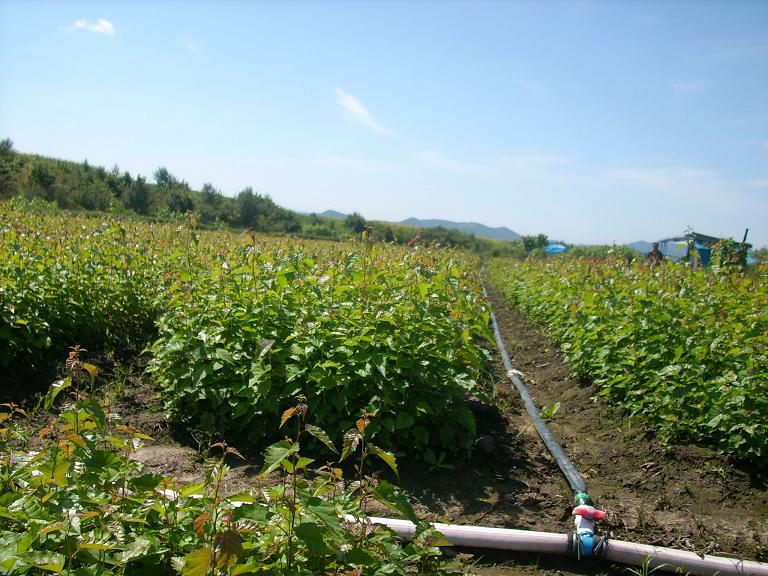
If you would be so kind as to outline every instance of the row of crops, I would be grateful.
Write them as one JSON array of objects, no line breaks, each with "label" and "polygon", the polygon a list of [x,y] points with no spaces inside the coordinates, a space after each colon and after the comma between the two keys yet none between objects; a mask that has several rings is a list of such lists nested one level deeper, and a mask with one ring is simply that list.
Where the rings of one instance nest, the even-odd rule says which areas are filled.
[{"label": "row of crops", "polygon": [[[273,433],[282,411],[300,395],[313,407],[315,419],[337,439],[364,410],[376,416],[369,432],[381,445],[435,464],[448,452],[466,453],[473,444],[475,424],[465,398],[482,393],[477,384],[487,364],[488,310],[479,294],[475,260],[445,249],[398,247],[365,242],[341,243],[308,242],[225,232],[198,232],[193,220],[167,225],[63,213],[19,200],[0,205],[0,375],[4,389],[26,386],[75,344],[103,353],[149,352],[149,373],[161,389],[169,416],[192,427],[257,445]],[[764,457],[768,409],[766,343],[768,332],[768,284],[764,267],[747,274],[692,270],[671,264],[656,268],[573,259],[538,261],[495,260],[489,267],[489,279],[559,342],[575,373],[597,382],[602,395],[640,417],[663,438],[708,442],[748,460]]]},{"label": "row of crops", "polygon": [[275,433],[282,411],[302,395],[313,409],[313,420],[337,439],[364,411],[375,415],[369,435],[386,449],[408,451],[416,458],[435,463],[447,453],[467,453],[474,441],[475,423],[467,404],[468,395],[481,393],[477,385],[486,364],[487,308],[480,295],[473,263],[449,250],[398,247],[365,242],[329,243],[277,239],[229,232],[198,232],[192,218],[174,226],[33,210],[19,202],[0,204],[0,360],[6,380],[66,357],[67,349],[77,343],[88,350],[120,353],[147,348],[150,357],[149,372],[160,387],[170,418],[253,446]]},{"label": "row of crops", "polygon": [[[449,454],[468,455],[475,438],[475,423],[467,399],[483,395],[481,385],[487,365],[488,310],[480,295],[475,262],[450,250],[384,246],[362,241],[339,244],[279,239],[225,231],[199,232],[192,217],[173,225],[72,214],[17,200],[0,204],[0,370],[3,394],[21,397],[36,382],[59,378],[45,397],[46,422],[40,431],[27,423],[28,413],[12,403],[0,404],[0,574],[324,574],[449,574],[462,572],[461,563],[440,558],[440,537],[429,524],[419,521],[404,495],[387,481],[371,482],[365,475],[371,457],[397,471],[396,454],[438,465]],[[203,482],[179,487],[173,478],[144,473],[130,455],[149,437],[129,427],[96,399],[98,386],[111,384],[91,363],[110,358],[133,363],[140,352],[148,361],[146,375],[154,380],[170,419],[226,440],[212,446],[220,458],[207,469]],[[240,457],[239,449],[263,448],[263,472],[250,491],[223,498],[221,488],[229,459]],[[374,499],[418,524],[415,540],[404,546],[391,530],[365,524],[364,502]],[[345,480],[342,468],[314,463],[354,460],[356,477]],[[279,483],[259,484],[275,470],[283,471]],[[360,519],[360,524],[342,520],[344,513]]]},{"label": "row of crops", "polygon": [[[0,404],[0,574],[169,574],[451,573],[459,567],[439,559],[439,535],[417,519],[403,494],[386,482],[376,484],[365,478],[366,458],[376,457],[397,472],[395,454],[439,466],[447,454],[467,456],[475,440],[475,421],[466,401],[481,396],[489,365],[489,308],[481,296],[475,258],[442,248],[389,246],[370,242],[326,243],[221,231],[200,232],[192,216],[173,225],[58,212],[45,205],[16,200],[0,204],[0,386],[21,395],[38,380],[62,377],[46,396],[44,407],[61,407],[36,434],[22,423],[28,415],[15,404]],[[557,339],[576,373],[597,382],[601,394],[649,424],[664,440],[679,439],[709,443],[749,461],[764,458],[768,433],[768,302],[766,270],[743,275],[577,260],[530,262],[499,260],[489,266],[489,280]],[[214,445],[221,455],[200,483],[179,487],[172,478],[146,473],[129,456],[147,436],[128,427],[93,398],[92,389],[105,381],[90,363],[104,357],[133,361],[140,352],[147,360],[146,375],[154,381],[170,419],[245,448],[265,447],[263,475],[282,469],[282,482],[225,498],[219,492],[230,459],[241,453],[222,441]],[[417,523],[416,541],[405,547],[386,529],[340,521],[341,513],[364,519],[364,502],[373,498]],[[310,456],[356,461],[356,481],[343,489],[343,471],[333,465],[319,466]]]},{"label": "row of crops", "polygon": [[590,260],[562,259],[539,262],[494,261],[489,268],[489,278],[511,303],[519,307],[559,343],[575,374],[596,382],[600,395],[637,416],[663,440],[681,440],[710,444],[741,459],[761,462],[768,446],[768,268],[757,268],[745,273],[726,270],[693,270],[683,265],[666,264],[652,269],[643,263],[601,262]]},{"label": "row of crops", "polygon": [[[45,426],[34,433],[24,422],[30,415],[13,403],[0,406],[0,575],[64,574],[68,576],[143,575],[220,576],[242,574],[298,575],[330,574],[449,575],[466,573],[460,559],[444,559],[438,546],[445,541],[432,525],[419,519],[402,491],[384,480],[374,483],[364,475],[368,455],[376,455],[397,471],[393,457],[368,441],[367,429],[371,415],[363,415],[345,435],[340,460],[352,456],[358,464],[355,482],[345,481],[341,468],[315,465],[304,453],[307,439],[318,438],[339,457],[334,444],[320,428],[307,422],[306,404],[300,403],[284,412],[282,425],[287,422],[295,434],[266,448],[262,471],[252,489],[226,496],[223,490],[229,460],[243,456],[223,441],[210,446],[215,458],[209,461],[202,481],[179,486],[174,478],[145,472],[132,455],[149,437],[123,424],[107,407],[85,394],[83,386],[93,382],[95,367],[80,360],[80,350],[74,349],[66,362],[66,377],[45,397],[46,408],[60,395],[76,388],[75,400],[64,403],[58,415],[48,418]],[[364,503],[373,499],[411,520],[417,526],[412,541],[404,545],[392,530],[368,522]],[[271,471],[283,471],[272,483],[261,484]]]}]

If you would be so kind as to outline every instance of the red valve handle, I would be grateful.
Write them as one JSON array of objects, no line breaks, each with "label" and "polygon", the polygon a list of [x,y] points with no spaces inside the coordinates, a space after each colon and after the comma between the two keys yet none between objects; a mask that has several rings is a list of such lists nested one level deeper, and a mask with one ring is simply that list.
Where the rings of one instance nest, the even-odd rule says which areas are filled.
[{"label": "red valve handle", "polygon": [[592,520],[601,520],[606,517],[606,513],[591,506],[585,505],[581,505],[574,508],[571,515],[579,515],[585,518]]}]

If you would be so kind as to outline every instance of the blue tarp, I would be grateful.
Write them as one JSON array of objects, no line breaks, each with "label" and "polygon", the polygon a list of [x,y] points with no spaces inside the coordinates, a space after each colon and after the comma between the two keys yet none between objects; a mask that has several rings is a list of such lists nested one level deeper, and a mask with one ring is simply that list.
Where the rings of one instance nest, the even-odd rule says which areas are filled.
[{"label": "blue tarp", "polygon": [[702,265],[706,267],[710,265],[711,257],[711,249],[698,241],[694,242],[694,247],[697,251],[701,260]]},{"label": "blue tarp", "polygon": [[546,254],[551,255],[559,254],[565,252],[567,249],[565,245],[559,244],[551,244],[546,247],[545,252]]}]

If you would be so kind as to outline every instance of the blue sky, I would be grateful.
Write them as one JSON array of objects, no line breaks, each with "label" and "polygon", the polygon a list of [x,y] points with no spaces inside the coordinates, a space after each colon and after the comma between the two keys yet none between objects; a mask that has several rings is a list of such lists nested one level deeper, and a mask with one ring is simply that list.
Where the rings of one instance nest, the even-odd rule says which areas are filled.
[{"label": "blue sky", "polygon": [[741,237],[746,226],[755,245],[768,245],[768,2],[389,2],[49,2],[0,0],[0,137],[10,137],[18,150],[111,166],[148,176],[160,165],[197,188],[207,181],[231,196],[248,185],[284,206],[301,211],[358,211],[369,219],[440,218],[477,222],[578,243],[620,243],[679,235],[688,226],[708,234]]}]

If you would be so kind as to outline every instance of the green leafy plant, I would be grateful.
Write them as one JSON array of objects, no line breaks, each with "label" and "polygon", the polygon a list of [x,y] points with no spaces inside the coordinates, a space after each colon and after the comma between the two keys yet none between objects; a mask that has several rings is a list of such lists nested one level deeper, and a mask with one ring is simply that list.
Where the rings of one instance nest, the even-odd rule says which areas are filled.
[{"label": "green leafy plant", "polygon": [[276,427],[286,400],[302,393],[314,407],[314,419],[335,438],[347,431],[364,409],[377,416],[368,434],[385,450],[407,452],[417,458],[437,460],[450,452],[466,453],[472,446],[476,424],[466,401],[470,395],[483,396],[478,383],[486,367],[487,354],[481,344],[488,336],[486,306],[478,295],[475,277],[462,271],[451,252],[383,248],[368,242],[350,252],[319,244],[313,248],[282,241],[271,249],[258,242],[240,246],[229,256],[226,274],[197,265],[194,298],[180,290],[158,322],[159,337],[150,348],[149,372],[162,389],[170,418],[226,436],[244,438],[251,443],[265,442]]},{"label": "green leafy plant", "polygon": [[549,405],[544,406],[540,409],[540,413],[544,421],[547,422],[553,421],[561,406],[560,402],[556,402]]},{"label": "green leafy plant", "polygon": [[50,382],[56,371],[51,359],[75,341],[99,356],[132,357],[146,349],[150,373],[165,397],[170,418],[204,434],[263,445],[273,440],[283,408],[299,392],[315,407],[314,418],[333,437],[340,437],[366,408],[376,415],[369,434],[381,448],[440,464],[450,453],[466,454],[474,444],[475,422],[466,400],[471,396],[484,397],[481,383],[488,368],[488,311],[479,289],[475,258],[448,249],[389,246],[367,240],[341,244],[268,238],[252,234],[200,230],[192,213],[172,225],[33,209],[28,202],[18,199],[0,204],[0,376],[0,386],[17,398],[35,383]]},{"label": "green leafy plant", "polygon": [[[10,422],[27,417],[25,412],[13,404],[2,405],[0,420],[0,574],[32,574],[55,573],[77,575],[134,574],[182,574],[186,575],[362,573],[403,574],[457,574],[463,570],[459,563],[442,559],[438,545],[443,541],[430,525],[419,521],[401,491],[384,481],[373,489],[373,496],[418,524],[415,538],[404,546],[393,531],[371,523],[359,505],[359,495],[346,487],[341,470],[330,465],[317,467],[301,453],[303,440],[311,436],[335,451],[331,440],[321,429],[306,422],[307,406],[303,401],[283,413],[283,426],[293,419],[296,437],[282,440],[267,448],[260,482],[253,489],[225,497],[222,488],[228,469],[227,458],[241,458],[237,450],[222,442],[211,446],[221,454],[208,466],[203,482],[181,486],[172,478],[147,473],[128,455],[149,437],[125,425],[82,390],[70,389],[72,400],[65,399],[62,410],[29,440],[13,435]],[[68,361],[68,370],[82,369],[81,350],[76,348]],[[51,409],[62,401],[61,392],[51,399]],[[279,473],[283,481],[267,481]]]},{"label": "green leafy plant", "polygon": [[629,266],[623,259],[606,260],[565,258],[556,261],[536,262],[495,261],[489,268],[490,281],[560,344],[574,374],[593,380],[598,386],[600,395],[620,406],[666,441],[679,440],[710,444],[741,459],[759,463],[764,460],[768,438],[768,302],[768,267],[755,267],[748,276],[731,269],[691,271],[688,267],[670,264],[650,270],[640,262]]}]

